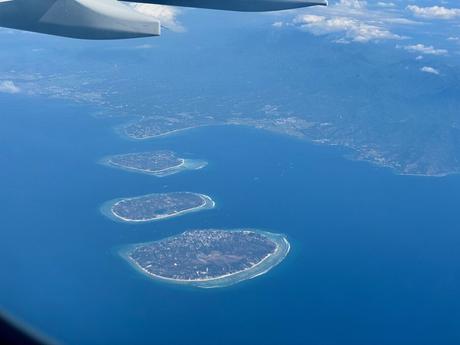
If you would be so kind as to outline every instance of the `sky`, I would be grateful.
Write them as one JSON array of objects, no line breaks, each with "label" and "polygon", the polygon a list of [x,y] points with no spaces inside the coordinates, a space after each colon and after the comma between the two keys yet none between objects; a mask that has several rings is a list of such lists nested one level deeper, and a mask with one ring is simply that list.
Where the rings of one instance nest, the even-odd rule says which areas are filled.
[{"label": "sky", "polygon": [[[281,29],[295,28],[311,35],[321,36],[338,44],[360,43],[365,44],[376,44],[386,41],[394,42],[395,49],[402,49],[414,54],[414,58],[421,59],[425,56],[454,57],[460,55],[460,3],[455,7],[455,1],[423,1],[416,0],[396,1],[332,0],[327,8],[319,7],[277,12],[266,14],[258,14],[258,16],[268,16],[272,18],[271,26]],[[188,28],[181,23],[190,13],[190,9],[180,9],[172,7],[134,3],[133,7],[140,12],[159,18],[164,26],[174,31],[186,34]],[[421,72],[428,73],[440,73],[430,66],[426,66]]]},{"label": "sky", "polygon": [[[444,0],[439,1],[427,0],[367,1],[361,0],[331,0],[328,7],[316,7],[276,12],[247,14],[233,13],[223,17],[224,21],[218,24],[232,26],[238,25],[275,28],[279,30],[297,30],[308,35],[321,37],[326,41],[344,45],[351,44],[374,45],[391,44],[393,48],[407,52],[413,59],[427,62],[419,68],[420,73],[427,73],[441,77],[449,72],[441,66],[454,62],[460,57],[460,2]],[[220,11],[212,11],[145,4],[127,4],[140,12],[159,19],[163,26],[164,37],[156,38],[164,41],[170,35],[190,35],[190,31],[195,31],[195,18],[204,18],[204,26],[214,13],[216,17],[221,17]],[[0,92],[18,93],[21,89],[11,80],[0,79]],[[31,35],[7,29],[1,29],[1,35]],[[147,49],[156,44],[155,40],[135,46],[140,49]],[[217,22],[211,22],[208,27],[210,31]],[[38,40],[45,40],[48,38],[39,35]],[[233,20],[224,20],[230,16]]]}]

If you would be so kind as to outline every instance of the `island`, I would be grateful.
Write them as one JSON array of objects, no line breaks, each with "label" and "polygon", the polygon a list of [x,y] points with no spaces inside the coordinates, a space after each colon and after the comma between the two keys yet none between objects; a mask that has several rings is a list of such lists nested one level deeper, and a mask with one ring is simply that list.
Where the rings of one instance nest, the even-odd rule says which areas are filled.
[{"label": "island", "polygon": [[218,122],[212,117],[197,117],[186,114],[181,114],[174,117],[158,116],[153,116],[141,118],[141,119],[122,126],[119,130],[120,134],[131,139],[140,140],[151,139],[157,137],[164,136],[190,129],[200,127],[218,124]]},{"label": "island", "polygon": [[104,157],[101,161],[102,164],[112,167],[132,172],[142,173],[162,177],[174,174],[186,170],[197,170],[206,166],[207,162],[200,160],[186,159],[177,157],[175,152],[163,150],[164,151],[159,151],[135,153],[131,153],[115,155]]},{"label": "island", "polygon": [[189,285],[204,288],[213,288],[229,286],[262,275],[280,263],[287,256],[291,246],[284,235],[252,229],[222,230],[215,229],[207,229],[203,230],[191,230],[184,233],[157,241],[132,245],[121,249],[118,253],[136,269],[150,278],[165,282]]},{"label": "island", "polygon": [[189,192],[173,192],[169,193],[155,193],[141,196],[125,198],[121,198],[109,201],[103,204],[101,208],[102,213],[108,217],[114,220],[133,223],[147,222],[160,220],[174,217],[188,213],[215,208],[215,202],[207,195]]}]

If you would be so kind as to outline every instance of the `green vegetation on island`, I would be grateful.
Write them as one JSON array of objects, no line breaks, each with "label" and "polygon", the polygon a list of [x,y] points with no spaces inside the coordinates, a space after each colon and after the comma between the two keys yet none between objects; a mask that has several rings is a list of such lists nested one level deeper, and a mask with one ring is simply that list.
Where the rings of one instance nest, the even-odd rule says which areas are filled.
[{"label": "green vegetation on island", "polygon": [[101,163],[108,166],[132,172],[142,173],[161,177],[171,175],[186,170],[197,170],[204,167],[208,164],[202,160],[186,159],[177,157],[175,153],[171,151],[161,150],[163,151],[158,151],[122,154],[109,156],[102,159]]},{"label": "green vegetation on island", "polygon": [[227,230],[208,229],[187,231],[181,234],[153,242],[129,246],[120,251],[121,255],[139,271],[151,278],[166,282],[182,284],[205,288],[225,287],[262,275],[281,262],[286,256],[290,249],[289,243],[284,235],[250,229]]},{"label": "green vegetation on island", "polygon": [[188,116],[185,114],[180,115],[182,116],[176,117],[157,116],[145,117],[139,120],[127,124],[121,127],[120,134],[132,139],[141,140],[150,139],[171,134],[193,128],[219,124],[213,117],[204,117]]},{"label": "green vegetation on island", "polygon": [[154,221],[174,217],[188,213],[203,210],[214,208],[215,204],[213,200],[208,196],[203,194],[188,192],[173,192],[169,193],[155,193],[141,196],[115,199],[104,203],[101,209],[102,213],[112,219],[119,221],[136,223]]}]

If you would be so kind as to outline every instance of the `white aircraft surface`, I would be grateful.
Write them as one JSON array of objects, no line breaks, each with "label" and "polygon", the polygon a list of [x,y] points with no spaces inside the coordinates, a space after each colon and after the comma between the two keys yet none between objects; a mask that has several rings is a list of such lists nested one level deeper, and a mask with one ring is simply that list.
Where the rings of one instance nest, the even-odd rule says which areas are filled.
[{"label": "white aircraft surface", "polygon": [[[0,0],[0,26],[15,29],[82,39],[118,39],[155,36],[160,36],[161,24],[157,19],[141,14],[125,3],[117,0]],[[327,0],[141,0],[133,1],[129,2],[151,3],[165,5],[235,11],[274,11],[320,5],[327,6]]]}]

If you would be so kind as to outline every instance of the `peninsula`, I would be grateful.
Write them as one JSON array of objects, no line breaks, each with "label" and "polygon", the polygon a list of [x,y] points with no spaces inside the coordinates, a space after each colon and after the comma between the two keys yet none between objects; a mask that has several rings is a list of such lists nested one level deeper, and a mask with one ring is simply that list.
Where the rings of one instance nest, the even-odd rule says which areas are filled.
[{"label": "peninsula", "polygon": [[145,117],[137,121],[126,124],[121,129],[120,134],[131,139],[139,140],[152,139],[156,137],[164,136],[176,133],[182,131],[194,128],[218,124],[218,123],[213,117],[198,117],[183,115],[175,117],[155,116],[149,117]]}]

